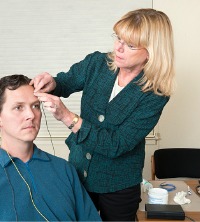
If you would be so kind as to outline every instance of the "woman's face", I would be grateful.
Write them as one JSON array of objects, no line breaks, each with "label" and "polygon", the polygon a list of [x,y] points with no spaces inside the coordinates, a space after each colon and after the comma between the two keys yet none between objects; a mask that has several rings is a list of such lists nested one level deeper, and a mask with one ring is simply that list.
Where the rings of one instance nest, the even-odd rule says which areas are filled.
[{"label": "woman's face", "polygon": [[135,48],[131,46],[126,44],[123,40],[118,38],[115,42],[114,45],[115,58],[114,59],[116,65],[120,68],[129,69],[130,71],[135,70],[142,70],[148,59],[148,51],[144,48]]}]

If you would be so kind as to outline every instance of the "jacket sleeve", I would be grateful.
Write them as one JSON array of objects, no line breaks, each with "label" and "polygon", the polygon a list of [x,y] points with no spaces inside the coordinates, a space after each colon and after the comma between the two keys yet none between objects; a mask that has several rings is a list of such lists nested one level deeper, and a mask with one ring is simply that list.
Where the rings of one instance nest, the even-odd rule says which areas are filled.
[{"label": "jacket sleeve", "polygon": [[51,91],[52,94],[57,96],[67,98],[73,93],[77,92],[82,91],[88,78],[90,78],[89,72],[88,69],[92,70],[96,68],[91,66],[96,63],[94,62],[97,56],[98,57],[99,56],[99,52],[95,52],[93,53],[88,55],[81,61],[72,65],[69,70],[68,72],[62,72],[58,73],[56,77],[53,78],[56,82],[56,87],[52,93]]}]

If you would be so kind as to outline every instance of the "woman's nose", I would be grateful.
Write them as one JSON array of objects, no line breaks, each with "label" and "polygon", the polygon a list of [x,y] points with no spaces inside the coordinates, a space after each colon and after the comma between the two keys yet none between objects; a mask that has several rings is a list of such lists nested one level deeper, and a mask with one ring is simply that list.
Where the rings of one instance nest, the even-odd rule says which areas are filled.
[{"label": "woman's nose", "polygon": [[121,52],[125,51],[124,50],[124,42],[120,41],[117,41],[116,46],[116,50],[120,51]]}]

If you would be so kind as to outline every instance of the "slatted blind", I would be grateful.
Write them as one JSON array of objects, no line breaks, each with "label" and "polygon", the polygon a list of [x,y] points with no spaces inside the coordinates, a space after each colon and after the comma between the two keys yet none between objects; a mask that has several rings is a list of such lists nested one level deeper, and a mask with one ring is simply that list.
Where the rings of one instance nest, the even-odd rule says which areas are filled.
[{"label": "slatted blind", "polygon": [[[0,3],[0,77],[12,74],[25,74],[31,78],[40,73],[46,71],[50,73],[54,76],[61,71],[67,71],[73,63],[77,62],[83,59],[87,54],[97,50],[104,52],[112,50],[113,41],[111,37],[113,24],[123,15],[128,11],[143,7],[152,7],[152,0],[102,0],[100,1],[92,0],[17,0],[2,0]],[[55,120],[49,112],[45,112],[47,119],[48,127],[53,138],[58,138],[62,141],[68,136],[70,132],[62,123]],[[70,110],[78,114],[80,113],[80,103],[81,93],[76,93],[63,101]],[[44,116],[43,114],[41,130],[40,129],[39,138],[48,138],[49,136]]]}]

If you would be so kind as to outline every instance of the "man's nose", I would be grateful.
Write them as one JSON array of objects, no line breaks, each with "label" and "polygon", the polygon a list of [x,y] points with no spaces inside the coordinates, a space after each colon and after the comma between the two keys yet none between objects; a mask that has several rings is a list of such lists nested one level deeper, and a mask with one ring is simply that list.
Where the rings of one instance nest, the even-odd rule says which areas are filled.
[{"label": "man's nose", "polygon": [[34,119],[35,115],[32,109],[31,108],[27,108],[26,113],[26,119]]}]

